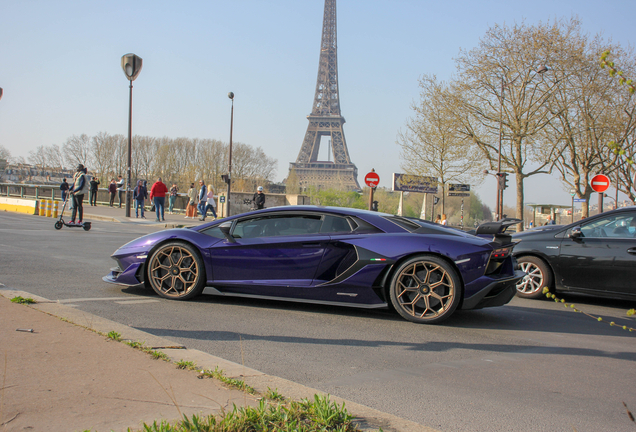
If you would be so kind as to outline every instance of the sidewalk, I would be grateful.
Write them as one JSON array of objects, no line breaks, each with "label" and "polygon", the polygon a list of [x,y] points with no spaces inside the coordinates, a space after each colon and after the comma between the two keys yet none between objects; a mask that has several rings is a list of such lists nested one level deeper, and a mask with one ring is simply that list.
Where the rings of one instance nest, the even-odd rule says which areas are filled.
[{"label": "sidewalk", "polygon": [[[205,223],[199,220],[200,216],[198,213],[195,219],[185,218],[185,213],[176,214],[168,214],[167,207],[164,214],[165,222],[156,222],[156,213],[146,210],[144,214],[147,219],[135,218],[135,210],[132,206],[130,210],[132,216],[126,218],[125,205],[120,208],[117,206],[111,207],[104,205],[90,206],[85,202],[83,206],[84,216],[84,220],[90,221],[99,220],[126,223],[151,224],[164,225],[169,228],[180,226],[191,226]],[[71,211],[67,209],[64,213],[64,220],[70,220]],[[214,220],[213,216],[208,212],[206,223]]]},{"label": "sidewalk", "polygon": [[[61,431],[112,431],[140,430],[144,422],[150,424],[156,420],[178,420],[185,414],[218,414],[233,407],[254,406],[259,402],[256,396],[223,387],[221,382],[211,379],[199,379],[198,371],[178,370],[173,362],[190,360],[200,369],[222,369],[225,376],[241,380],[263,395],[270,388],[291,399],[310,398],[321,392],[281,378],[270,376],[249,368],[138,330],[26,292],[12,290],[0,284],[0,431],[28,430],[54,432]],[[346,403],[347,411],[358,417],[361,431],[377,431],[380,426],[384,431],[421,432],[434,430],[377,410],[332,396],[332,400],[339,404]],[[150,355],[96,333],[107,334],[112,331],[119,333],[123,340],[140,342],[167,355],[172,363],[153,359]],[[16,296],[35,299],[38,303],[28,306],[9,302]]]}]

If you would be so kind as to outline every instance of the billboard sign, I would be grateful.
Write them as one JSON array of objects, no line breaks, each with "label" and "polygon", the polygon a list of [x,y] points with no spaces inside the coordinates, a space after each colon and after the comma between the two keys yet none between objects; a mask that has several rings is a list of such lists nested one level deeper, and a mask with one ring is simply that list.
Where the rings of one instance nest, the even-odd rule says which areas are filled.
[{"label": "billboard sign", "polygon": [[429,177],[397,173],[393,173],[393,184],[392,182],[393,191],[428,193],[436,194],[438,191],[438,179],[435,177]]}]

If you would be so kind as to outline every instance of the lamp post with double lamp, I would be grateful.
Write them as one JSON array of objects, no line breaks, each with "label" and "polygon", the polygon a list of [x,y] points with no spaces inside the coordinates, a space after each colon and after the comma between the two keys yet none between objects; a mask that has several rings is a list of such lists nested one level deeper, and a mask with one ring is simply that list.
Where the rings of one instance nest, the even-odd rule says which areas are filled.
[{"label": "lamp post with double lamp", "polygon": [[232,159],[232,144],[233,122],[233,107],[234,95],[233,91],[228,93],[228,98],[231,99],[231,114],[230,135],[229,146],[228,169],[228,175],[226,180],[227,182],[227,216],[230,217],[230,205],[231,181]]},{"label": "lamp post with double lamp", "polygon": [[[513,83],[516,79],[509,83],[504,83],[504,78],[502,75],[501,82],[500,111],[500,120],[498,150],[497,176],[498,180],[502,177],[501,166],[502,137],[503,135],[503,118],[504,96],[505,87]],[[496,213],[497,219],[500,219],[503,212],[503,194],[502,181],[497,181]],[[535,74],[543,74],[549,70],[544,64],[535,70]]]},{"label": "lamp post with double lamp", "polygon": [[132,82],[136,79],[142,68],[142,59],[135,54],[129,53],[121,57],[121,65],[125,75],[130,82],[129,91],[129,110],[128,133],[128,151],[127,172],[126,199],[125,216],[130,218],[131,214],[132,189],[131,186],[132,146],[132,92],[133,86]]}]

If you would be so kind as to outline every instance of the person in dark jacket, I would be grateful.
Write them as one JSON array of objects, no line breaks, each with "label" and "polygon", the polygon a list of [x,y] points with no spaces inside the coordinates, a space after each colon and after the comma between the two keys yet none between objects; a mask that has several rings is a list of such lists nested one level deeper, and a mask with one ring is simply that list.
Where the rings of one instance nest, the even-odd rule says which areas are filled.
[{"label": "person in dark jacket", "polygon": [[110,207],[113,207],[116,194],[117,194],[117,185],[115,181],[115,179],[111,179],[111,181],[108,187],[108,189],[110,196],[110,201],[109,203]]},{"label": "person in dark jacket", "polygon": [[198,199],[199,200],[198,209],[199,213],[201,217],[199,220],[204,221],[205,219],[205,211],[207,204],[207,189],[204,180],[200,180],[200,187]]},{"label": "person in dark jacket", "polygon": [[93,177],[90,182],[89,198],[89,202],[91,206],[96,206],[96,202],[98,190],[100,183],[99,179],[97,177]]},{"label": "person in dark jacket", "polygon": [[264,208],[265,200],[265,195],[263,192],[263,188],[262,186],[258,186],[257,191],[254,195],[253,198],[253,202],[256,209],[262,209]]},{"label": "person in dark jacket", "polygon": [[133,192],[133,197],[135,201],[135,208],[136,218],[140,217],[139,216],[139,209],[141,209],[141,218],[145,219],[144,212],[144,202],[148,195],[146,187],[143,181],[139,180],[136,187]]},{"label": "person in dark jacket", "polygon": [[64,178],[62,184],[61,182],[60,188],[62,196],[62,200],[65,201],[66,201],[67,195],[68,195],[69,185],[67,182],[66,178]]},{"label": "person in dark jacket", "polygon": [[[86,178],[87,169],[81,163],[77,167],[77,171],[74,177],[73,184],[69,191],[73,199],[73,207],[71,217],[71,221],[67,224],[72,225],[83,225],[83,204],[84,196],[88,191],[89,187],[89,183]],[[79,217],[79,222],[75,222],[77,214]]]}]

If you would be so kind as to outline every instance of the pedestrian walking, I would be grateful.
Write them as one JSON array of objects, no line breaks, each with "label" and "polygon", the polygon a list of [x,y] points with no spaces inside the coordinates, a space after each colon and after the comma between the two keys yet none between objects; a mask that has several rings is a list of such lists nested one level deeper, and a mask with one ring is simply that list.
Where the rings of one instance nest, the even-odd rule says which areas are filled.
[{"label": "pedestrian walking", "polygon": [[63,178],[63,182],[60,184],[60,188],[62,197],[62,201],[66,201],[67,195],[68,195],[69,185],[66,178]]},{"label": "pedestrian walking", "polygon": [[[73,200],[73,207],[71,217],[71,221],[67,224],[72,225],[83,225],[83,205],[84,195],[89,191],[89,183],[86,178],[86,174],[87,170],[83,164],[78,164],[72,187],[70,187],[69,192]],[[79,216],[78,222],[76,224],[76,217]]]},{"label": "pedestrian walking", "polygon": [[115,179],[111,179],[111,181],[108,187],[109,192],[110,196],[109,206],[112,207],[114,206],[114,202],[117,191],[117,187]]},{"label": "pedestrian walking", "polygon": [[97,177],[93,177],[90,182],[89,198],[89,202],[90,206],[96,206],[96,203],[98,191],[100,183],[99,179]]},{"label": "pedestrian walking", "polygon": [[203,179],[198,182],[200,187],[198,195],[198,206],[197,206],[200,216],[201,216],[199,220],[203,221],[205,218],[205,210],[207,203],[207,188]]},{"label": "pedestrian walking", "polygon": [[125,189],[125,184],[124,180],[121,175],[118,176],[117,187],[119,203],[119,208],[123,207],[122,206],[122,202],[124,197]]},{"label": "pedestrian walking", "polygon": [[216,209],[216,203],[214,197],[214,189],[212,184],[209,184],[207,188],[207,202],[201,219],[199,220],[205,221],[207,214],[208,210],[212,210],[211,211],[215,220],[217,218]]},{"label": "pedestrian walking", "polygon": [[162,181],[161,177],[159,177],[156,182],[152,185],[150,193],[150,200],[154,202],[155,206],[156,216],[156,222],[165,221],[164,216],[165,197],[168,190],[166,186]]},{"label": "pedestrian walking", "polygon": [[188,196],[188,201],[185,219],[191,218],[194,219],[196,215],[197,207],[196,208],[197,200],[197,192],[194,183],[191,183],[190,189],[189,189],[187,194]]},{"label": "pedestrian walking", "polygon": [[257,210],[258,209],[262,209],[264,208],[265,200],[265,195],[263,192],[263,188],[262,186],[258,186],[257,191],[254,195],[253,198],[253,203]]},{"label": "pedestrian walking", "polygon": [[139,180],[136,187],[133,192],[133,196],[135,201],[135,208],[136,218],[140,217],[139,216],[139,210],[141,210],[141,218],[145,219],[144,212],[144,203],[148,196],[147,190],[142,180]]},{"label": "pedestrian walking", "polygon": [[169,207],[168,212],[169,214],[173,214],[173,209],[176,199],[178,195],[178,189],[177,185],[173,183],[171,189],[170,188],[169,203]]}]

